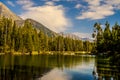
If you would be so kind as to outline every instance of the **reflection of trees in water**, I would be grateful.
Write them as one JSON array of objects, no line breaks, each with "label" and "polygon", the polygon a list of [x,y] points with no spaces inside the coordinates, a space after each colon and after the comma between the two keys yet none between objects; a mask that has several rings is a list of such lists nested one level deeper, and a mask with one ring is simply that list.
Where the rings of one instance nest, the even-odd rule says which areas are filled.
[{"label": "reflection of trees in water", "polygon": [[118,69],[118,66],[112,65],[111,64],[111,63],[108,59],[98,58],[96,64],[97,62],[96,66],[97,64],[97,70],[99,77],[100,78],[104,78],[106,80],[120,80],[120,73]]},{"label": "reflection of trees in water", "polygon": [[0,58],[0,80],[19,80],[17,79],[22,80],[30,80],[37,77],[41,77],[44,74],[48,72],[52,69],[56,67],[57,67],[62,70],[62,69],[67,68],[71,69],[72,68],[83,63],[81,62],[85,62],[84,61],[88,63],[90,62],[92,58],[86,57],[83,58],[82,56],[71,56],[55,55],[56,56],[50,55],[43,55],[31,56],[27,55],[21,56],[23,55],[19,56],[5,55],[1,55]]},{"label": "reflection of trees in water", "polygon": [[43,75],[43,74],[48,72],[52,69],[48,68],[34,67],[30,66],[32,67],[26,66],[24,66],[14,65],[14,69],[9,68],[7,69],[8,68],[4,69],[0,69],[0,80],[30,80],[44,76]]}]

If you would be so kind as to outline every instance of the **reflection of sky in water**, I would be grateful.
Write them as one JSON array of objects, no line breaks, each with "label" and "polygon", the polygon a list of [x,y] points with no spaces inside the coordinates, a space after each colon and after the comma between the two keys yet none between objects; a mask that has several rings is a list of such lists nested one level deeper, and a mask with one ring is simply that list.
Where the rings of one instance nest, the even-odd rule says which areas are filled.
[{"label": "reflection of sky in water", "polygon": [[61,70],[60,70],[56,68],[52,70],[46,74],[42,77],[37,80],[70,80],[70,76],[69,76]]},{"label": "reflection of sky in water", "polygon": [[66,69],[65,72],[67,72],[68,75],[72,77],[71,78],[70,80],[94,80],[94,78],[92,74],[92,73],[94,66],[94,61],[90,61],[87,65],[83,60],[83,63],[79,65],[78,65],[73,68],[69,70],[70,69]]},{"label": "reflection of sky in water", "polygon": [[72,77],[73,78],[69,80],[93,80],[93,75],[92,74],[93,68],[93,64],[89,64],[91,65],[83,65],[75,66],[77,67],[70,70],[64,70],[66,71],[68,75]]},{"label": "reflection of sky in water", "polygon": [[37,80],[93,80],[92,72],[93,68],[93,64],[89,64],[91,65],[79,65],[75,67],[77,68],[69,69],[64,69],[63,71],[56,68],[52,70],[46,74],[42,77]]},{"label": "reflection of sky in water", "polygon": [[86,61],[82,60],[82,63],[78,64],[78,65],[71,68],[65,68],[64,66],[63,70],[56,68],[55,68],[49,72],[47,73],[42,77],[37,80],[94,80],[92,73],[94,65],[94,60],[91,60],[86,63]]},{"label": "reflection of sky in water", "polygon": [[92,62],[88,64],[84,64],[84,63],[73,68],[72,69],[73,71],[85,74],[88,74],[93,70],[94,66],[94,62]]}]

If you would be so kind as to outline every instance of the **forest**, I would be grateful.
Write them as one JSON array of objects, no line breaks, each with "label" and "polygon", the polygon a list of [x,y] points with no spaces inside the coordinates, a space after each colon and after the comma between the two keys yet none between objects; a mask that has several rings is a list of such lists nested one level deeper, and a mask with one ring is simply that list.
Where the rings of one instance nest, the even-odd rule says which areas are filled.
[{"label": "forest", "polygon": [[0,53],[12,53],[17,52],[26,53],[30,53],[30,55],[33,51],[37,51],[38,53],[48,51],[82,51],[91,52],[93,48],[93,42],[85,41],[83,41],[79,39],[73,39],[69,37],[65,37],[62,35],[58,35],[54,37],[50,36],[49,36],[42,31],[40,30],[35,29],[30,22],[26,20],[23,26],[18,26],[15,21],[11,20],[13,19],[4,18],[6,17],[1,17],[0,20]]},{"label": "forest", "polygon": [[94,45],[94,53],[96,53],[98,55],[103,55],[109,58],[112,62],[112,63],[117,65],[120,66],[120,26],[117,22],[112,26],[114,27],[110,28],[110,24],[106,21],[104,29],[103,28],[100,23],[95,23],[94,26],[94,30],[93,37],[95,38]]}]

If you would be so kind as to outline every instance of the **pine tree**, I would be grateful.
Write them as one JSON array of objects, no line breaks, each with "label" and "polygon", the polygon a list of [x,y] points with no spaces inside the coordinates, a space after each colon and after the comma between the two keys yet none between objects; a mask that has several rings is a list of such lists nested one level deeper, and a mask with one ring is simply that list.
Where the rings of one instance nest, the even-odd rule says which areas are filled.
[{"label": "pine tree", "polygon": [[36,29],[34,29],[33,32],[32,36],[34,48],[33,50],[38,51],[39,49],[39,41],[38,34]]},{"label": "pine tree", "polygon": [[33,46],[32,35],[33,32],[32,29],[33,31],[31,23],[28,22],[30,21],[26,21],[24,25],[24,29],[27,29],[23,31],[25,31],[24,38],[25,41],[24,42],[25,48],[27,51],[28,52],[31,54],[33,50]]},{"label": "pine tree", "polygon": [[[106,52],[110,50],[111,48],[111,34],[110,27],[108,22],[106,22],[105,26],[106,24],[106,26],[104,30],[103,37],[104,35],[104,44],[106,44],[102,47],[104,47],[104,51]],[[107,46],[108,45],[110,46]]]},{"label": "pine tree", "polygon": [[3,32],[4,26],[3,17],[0,17],[0,52],[3,52],[3,45],[4,41],[3,36]]},{"label": "pine tree", "polygon": [[17,26],[14,20],[12,31],[11,38],[11,49],[14,53],[14,49],[15,51],[17,46],[16,45],[17,35],[18,37],[17,32]]}]

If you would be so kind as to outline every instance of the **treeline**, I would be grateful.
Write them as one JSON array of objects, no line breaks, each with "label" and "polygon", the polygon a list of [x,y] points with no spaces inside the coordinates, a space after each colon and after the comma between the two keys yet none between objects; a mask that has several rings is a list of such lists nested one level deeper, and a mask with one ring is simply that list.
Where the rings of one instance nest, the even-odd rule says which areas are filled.
[{"label": "treeline", "polygon": [[114,55],[115,54],[119,54],[120,52],[120,25],[117,23],[115,23],[113,27],[111,28],[113,29],[110,29],[110,25],[107,21],[105,24],[105,28],[103,30],[100,23],[95,23],[94,26],[94,31],[93,36],[95,39],[95,44],[96,44],[95,48],[97,53],[104,53],[109,55],[110,56]]},{"label": "treeline", "polygon": [[51,35],[51,37],[44,33],[43,31],[35,29],[30,22],[26,20],[23,26],[17,26],[15,22],[10,19],[2,17],[0,17],[0,51],[1,53],[5,53],[10,52],[10,53],[17,52],[25,53],[27,52],[32,53],[32,51],[38,51],[38,53],[42,51],[86,51],[90,52],[92,49],[92,45],[93,45],[92,43],[88,41],[84,41],[72,39],[68,37],[64,37],[59,35],[60,36],[52,37]]}]

